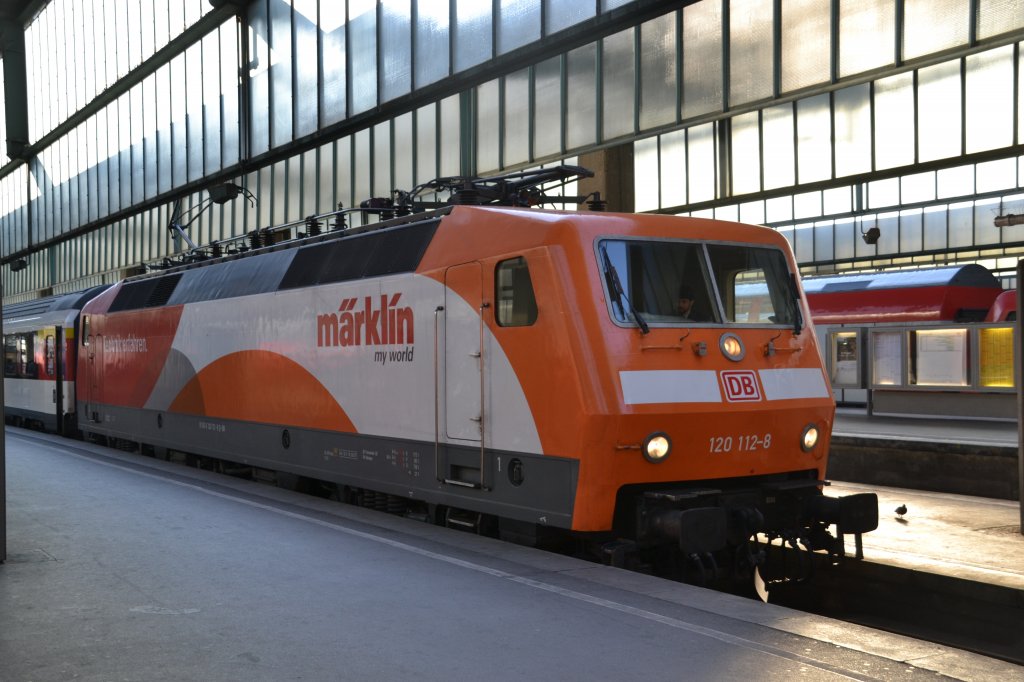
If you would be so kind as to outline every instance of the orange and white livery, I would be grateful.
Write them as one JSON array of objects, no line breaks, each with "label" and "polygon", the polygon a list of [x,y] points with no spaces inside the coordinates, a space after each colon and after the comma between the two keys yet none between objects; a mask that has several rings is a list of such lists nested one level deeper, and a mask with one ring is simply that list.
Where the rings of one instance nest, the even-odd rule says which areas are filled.
[{"label": "orange and white livery", "polygon": [[[502,534],[536,536],[546,527],[575,531],[629,553],[669,545],[692,557],[742,545],[752,534],[792,535],[809,547],[830,549],[824,527],[838,522],[840,534],[871,530],[872,500],[821,498],[834,405],[788,244],[767,228],[690,218],[461,205],[378,223],[374,229],[341,231],[129,279],[92,300],[83,311],[77,400],[83,431],[327,481],[400,506],[496,519]],[[676,301],[683,291],[694,299],[685,317]]]}]

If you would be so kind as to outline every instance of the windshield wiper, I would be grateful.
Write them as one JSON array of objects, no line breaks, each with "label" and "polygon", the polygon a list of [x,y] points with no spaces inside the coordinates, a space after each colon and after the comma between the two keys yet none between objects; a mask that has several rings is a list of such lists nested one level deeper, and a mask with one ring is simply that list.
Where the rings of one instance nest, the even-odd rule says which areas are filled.
[{"label": "windshield wiper", "polygon": [[799,335],[803,328],[804,322],[799,291],[795,274],[791,274],[790,281],[791,292],[795,310],[794,331],[794,335]]},{"label": "windshield wiper", "polygon": [[606,249],[602,247],[601,250],[603,261],[604,273],[609,291],[615,296],[614,302],[618,307],[621,312],[623,310],[622,301],[624,300],[629,311],[636,322],[642,334],[645,335],[649,333],[649,326],[635,309],[629,298],[626,296],[618,276],[617,271],[611,262]]}]

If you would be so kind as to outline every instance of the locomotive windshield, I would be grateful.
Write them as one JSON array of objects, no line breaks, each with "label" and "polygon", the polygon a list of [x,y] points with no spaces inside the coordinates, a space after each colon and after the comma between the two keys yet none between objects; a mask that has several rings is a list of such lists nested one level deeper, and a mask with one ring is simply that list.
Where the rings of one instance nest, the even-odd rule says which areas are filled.
[{"label": "locomotive windshield", "polygon": [[782,325],[793,326],[799,323],[793,282],[783,253],[774,248],[729,244],[709,244],[678,241],[631,240],[605,240],[598,243],[600,263],[604,271],[612,315],[620,324],[678,326],[696,323],[721,324]]}]

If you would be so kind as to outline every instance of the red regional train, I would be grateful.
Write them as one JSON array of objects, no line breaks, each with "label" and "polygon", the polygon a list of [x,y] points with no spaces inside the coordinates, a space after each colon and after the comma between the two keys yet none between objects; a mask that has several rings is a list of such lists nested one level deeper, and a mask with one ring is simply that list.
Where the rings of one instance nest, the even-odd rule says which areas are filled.
[{"label": "red regional train", "polygon": [[[176,452],[327,483],[351,501],[528,542],[542,543],[555,529],[591,546],[618,565],[675,561],[704,576],[727,566],[748,576],[761,559],[755,537],[843,556],[843,534],[860,535],[877,527],[876,495],[823,496],[834,403],[787,240],[771,229],[721,221],[653,215],[538,210],[544,185],[590,171],[563,167],[479,180],[444,178],[396,199],[363,204],[383,217],[373,225],[319,232],[322,216],[306,220],[310,234],[281,243],[229,253],[198,249],[187,263],[123,280],[89,301],[82,309],[76,399],[80,429],[89,437],[137,443],[159,455]],[[412,197],[450,190],[444,204],[414,203]],[[755,307],[741,292],[752,282],[764,288]]]},{"label": "red regional train", "polygon": [[805,278],[804,287],[816,325],[854,324],[916,323],[1004,321],[1016,305],[1016,293],[1004,292],[1000,281],[986,268],[976,263],[925,269],[812,277]]},{"label": "red regional train", "polygon": [[1004,291],[999,278],[978,263],[916,270],[873,272],[805,278],[803,284],[825,359],[834,394],[840,404],[863,405],[876,414],[937,417],[944,416],[975,419],[1018,420],[1013,362],[1015,353],[1013,323],[1016,318],[1016,291]]}]

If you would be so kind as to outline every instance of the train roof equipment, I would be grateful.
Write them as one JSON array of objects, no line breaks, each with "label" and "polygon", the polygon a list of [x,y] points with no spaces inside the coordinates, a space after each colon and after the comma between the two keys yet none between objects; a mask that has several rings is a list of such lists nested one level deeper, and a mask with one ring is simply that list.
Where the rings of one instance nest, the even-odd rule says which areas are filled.
[{"label": "train roof equipment", "polygon": [[[418,186],[410,192],[395,191],[393,200],[370,199],[370,202],[391,201],[393,209],[415,212],[452,205],[493,205],[527,207],[568,203],[579,204],[591,199],[591,208],[599,210],[605,208],[598,193],[585,196],[568,196],[547,193],[554,189],[562,188],[577,178],[593,178],[593,172],[583,167],[567,165],[560,165],[555,167],[513,172],[489,177],[454,176],[438,178]],[[421,198],[447,192],[450,198],[444,202],[428,201]]]},{"label": "train roof equipment", "polygon": [[953,322],[982,321],[1003,289],[999,281],[989,270],[976,263],[938,268],[803,278],[803,286],[816,324],[866,323]]},{"label": "train roof equipment", "polygon": [[[262,249],[287,241],[289,245],[310,237],[327,238],[323,234],[325,226],[333,237],[346,236],[393,226],[392,219],[446,209],[459,205],[529,207],[586,204],[591,211],[604,211],[606,206],[598,191],[582,196],[555,193],[579,178],[593,178],[594,172],[580,166],[560,165],[554,167],[512,172],[489,177],[455,176],[441,177],[419,185],[408,191],[394,190],[391,197],[377,197],[365,200],[357,207],[344,208],[340,204],[337,210],[274,226],[254,230],[245,235],[213,242],[207,246],[198,246],[188,235],[187,228],[214,204],[222,204],[243,194],[251,204],[256,199],[247,189],[231,183],[209,187],[207,198],[188,211],[182,211],[180,198],[175,201],[168,230],[188,245],[188,251],[147,264],[147,269],[164,270]],[[347,219],[352,214],[377,217],[384,222],[350,226]],[[296,228],[298,239],[289,239],[292,228]],[[437,198],[446,194],[447,199]]]}]

